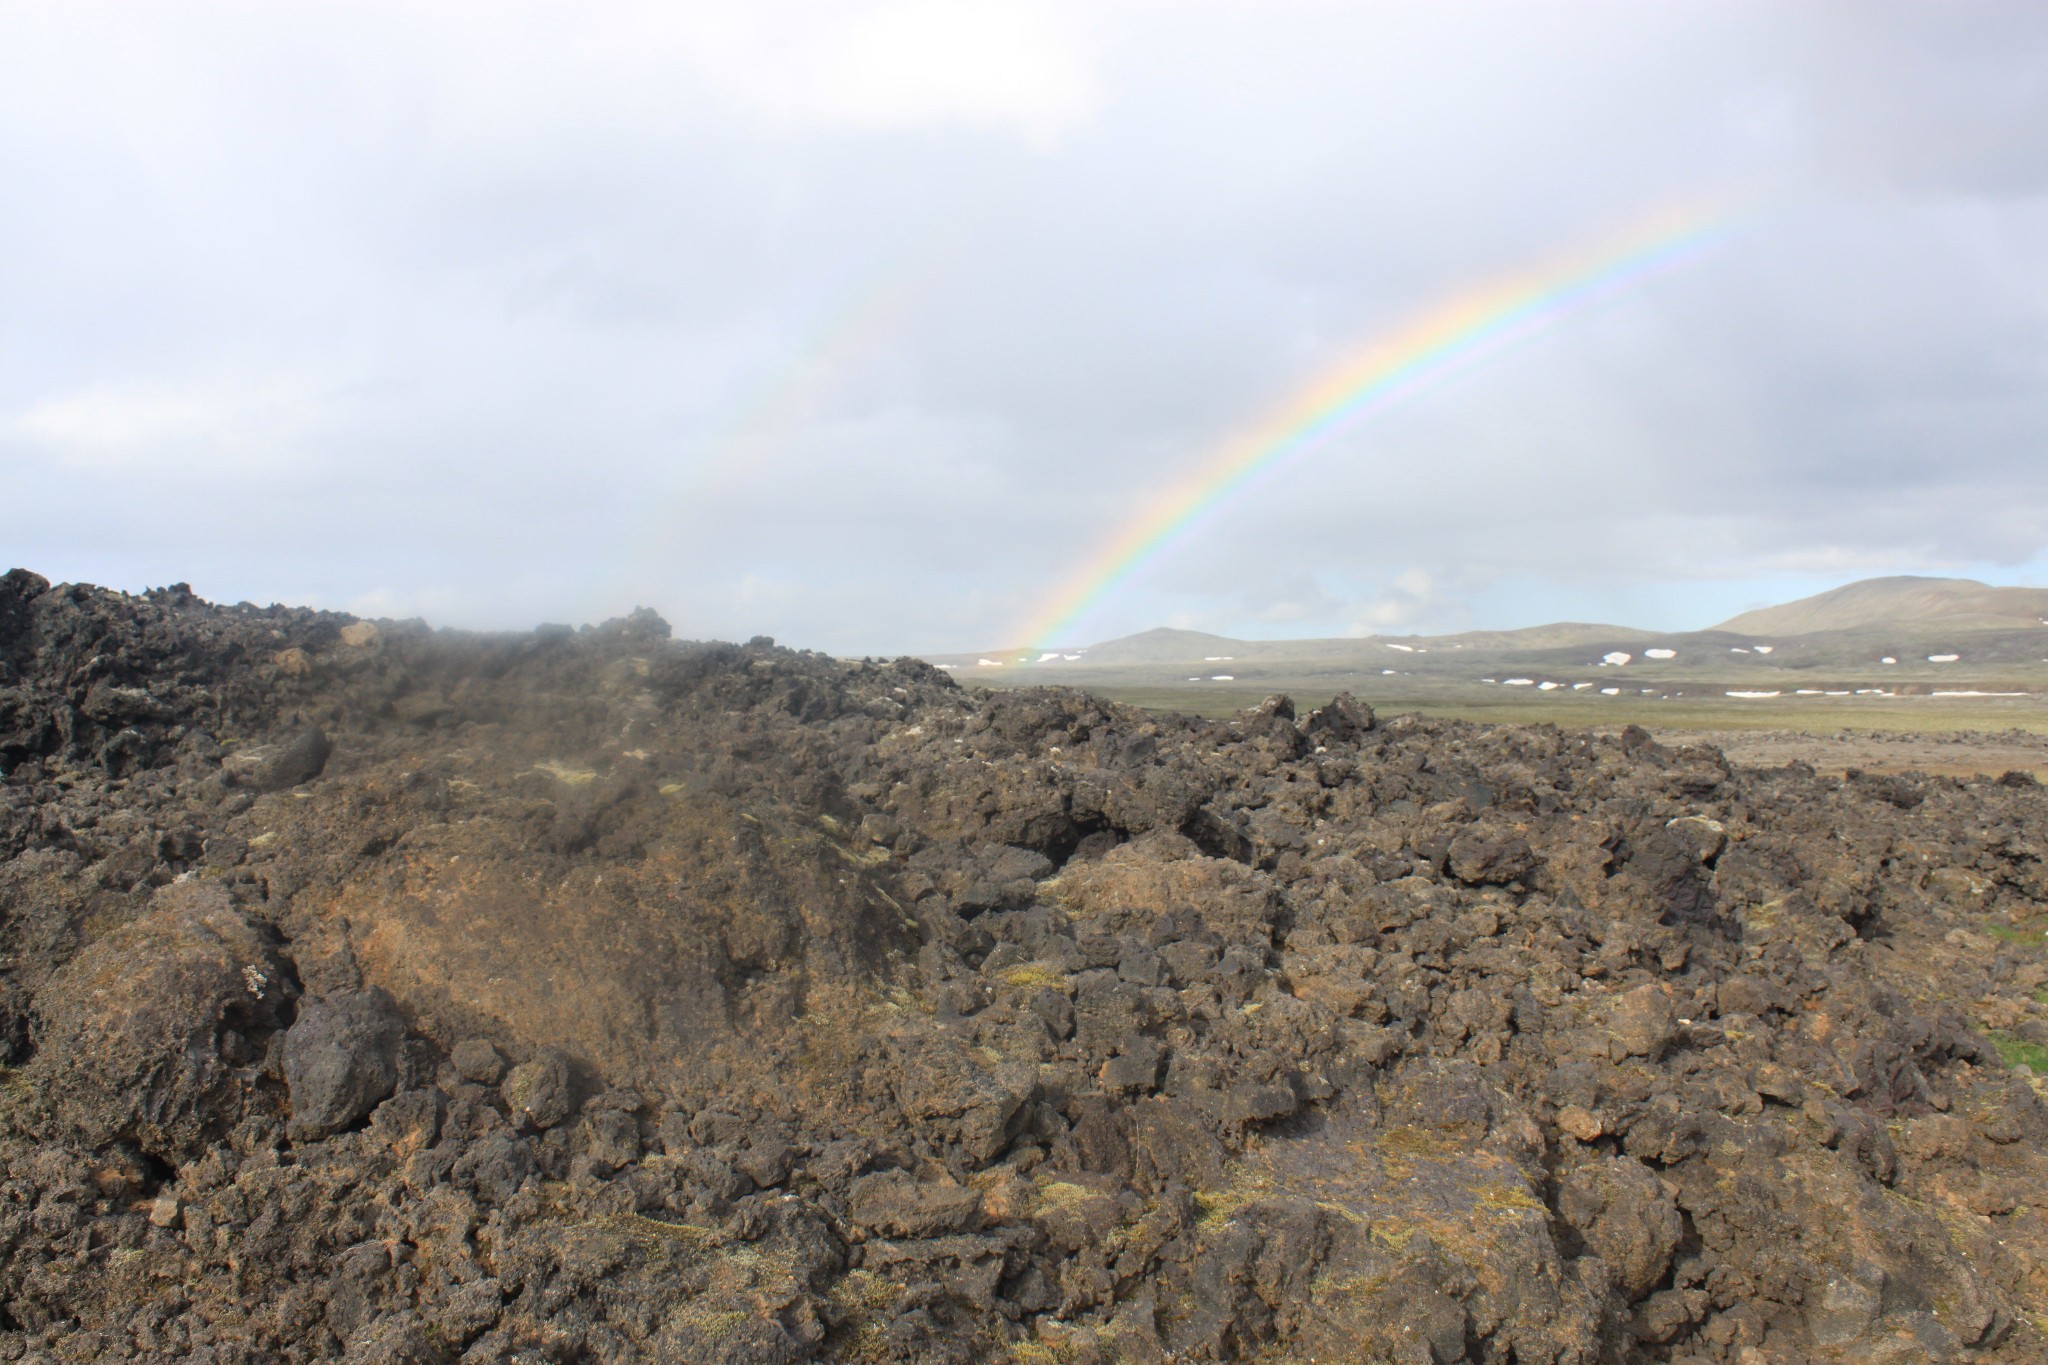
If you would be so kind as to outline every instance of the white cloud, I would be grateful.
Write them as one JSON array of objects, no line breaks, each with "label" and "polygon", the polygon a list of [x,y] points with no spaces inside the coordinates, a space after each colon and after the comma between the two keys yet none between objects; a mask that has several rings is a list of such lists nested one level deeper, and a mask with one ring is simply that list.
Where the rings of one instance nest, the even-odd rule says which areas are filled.
[{"label": "white cloud", "polygon": [[1045,143],[1087,120],[1101,98],[1089,40],[1069,7],[1015,0],[888,0],[884,3],[848,4],[840,0],[699,5],[672,9],[680,50],[710,87],[748,109],[775,119],[885,129],[951,122],[1011,128]]},{"label": "white cloud", "polygon": [[105,382],[43,398],[16,416],[10,424],[15,437],[31,449],[67,468],[102,473],[133,473],[171,468],[184,477],[204,477],[291,465],[302,457],[298,445],[320,420],[321,399],[304,386],[283,380],[228,380]]},{"label": "white cloud", "polygon": [[[2048,507],[2048,218],[2039,106],[2048,10],[2030,6],[1484,6],[1216,1],[1085,6],[1058,0],[517,0],[77,3],[9,7],[0,94],[0,545],[37,570],[131,585],[182,579],[230,597],[413,601],[458,624],[592,619],[648,602],[690,634],[768,634],[841,650],[994,646],[1165,493],[1332,364],[1444,299],[1608,236],[1652,207],[1730,185],[1790,184],[1726,250],[1573,317],[1226,499],[1099,603],[1075,640],[1176,622],[1233,635],[1427,630],[1564,618],[1685,627],[1865,572],[2043,570]],[[46,515],[96,474],[93,533]]]},{"label": "white cloud", "polygon": [[1454,629],[1464,614],[1462,602],[1448,593],[1431,573],[1419,567],[1411,567],[1397,574],[1385,590],[1353,611],[1350,631],[1362,634]]},{"label": "white cloud", "polygon": [[[444,588],[421,589],[415,586],[387,587],[381,586],[351,596],[340,604],[340,608],[360,617],[399,619],[423,618],[431,621],[477,606]],[[318,593],[293,594],[293,601],[316,602],[320,601]]]},{"label": "white cloud", "polygon": [[[558,137],[566,130],[636,122],[655,127],[689,117],[707,98],[738,112],[788,126],[891,130],[950,123],[1006,129],[1043,142],[1085,123],[1103,100],[1100,32],[1089,6],[1052,0],[587,0],[447,0],[428,7],[377,0],[314,0],[287,6],[200,0],[177,6],[78,3],[60,15],[10,9],[10,34],[24,57],[0,105],[45,116],[53,106],[140,151],[198,154],[209,109],[257,100],[299,117],[344,100],[366,136],[446,137],[516,158],[506,135]],[[163,111],[162,121],[134,123],[125,116],[144,106]]]}]

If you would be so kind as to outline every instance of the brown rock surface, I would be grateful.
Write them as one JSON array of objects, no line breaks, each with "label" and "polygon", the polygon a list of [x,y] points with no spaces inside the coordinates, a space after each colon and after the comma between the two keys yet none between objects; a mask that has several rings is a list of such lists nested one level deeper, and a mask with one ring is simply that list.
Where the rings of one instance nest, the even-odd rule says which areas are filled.
[{"label": "brown rock surface", "polygon": [[125,1142],[166,1161],[189,1154],[235,1125],[252,1090],[260,1087],[254,1068],[266,1041],[289,1015],[294,986],[271,935],[240,913],[218,885],[180,883],[157,892],[151,910],[92,943],[46,981],[36,996],[36,1056],[27,1073],[60,1127],[95,1147]]}]

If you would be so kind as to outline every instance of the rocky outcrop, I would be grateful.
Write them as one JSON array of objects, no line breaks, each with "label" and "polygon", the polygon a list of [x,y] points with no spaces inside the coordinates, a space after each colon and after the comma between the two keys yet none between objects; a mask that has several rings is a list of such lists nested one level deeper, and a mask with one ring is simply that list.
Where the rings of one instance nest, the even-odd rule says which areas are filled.
[{"label": "rocky outcrop", "polygon": [[1716,1362],[2040,1359],[2048,1249],[2048,1118],[2031,1067],[2048,1061],[2048,796],[2029,784],[1751,770],[1652,739],[1383,717],[1348,696],[1301,716],[1284,697],[1224,722],[1151,715],[1075,692],[968,693],[917,661],[851,664],[771,646],[676,644],[651,613],[584,630],[482,638],[281,608],[213,607],[176,588],[134,598],[13,573],[0,586],[0,1354],[39,1359],[383,1360]]},{"label": "rocky outcrop", "polygon": [[56,1131],[93,1148],[127,1146],[168,1162],[192,1155],[234,1127],[250,1101],[265,1090],[257,1064],[290,1010],[296,984],[277,950],[276,936],[238,912],[218,883],[186,882],[165,887],[152,898],[150,911],[94,941],[50,977],[34,997],[36,1057],[25,1073],[53,1118]]}]

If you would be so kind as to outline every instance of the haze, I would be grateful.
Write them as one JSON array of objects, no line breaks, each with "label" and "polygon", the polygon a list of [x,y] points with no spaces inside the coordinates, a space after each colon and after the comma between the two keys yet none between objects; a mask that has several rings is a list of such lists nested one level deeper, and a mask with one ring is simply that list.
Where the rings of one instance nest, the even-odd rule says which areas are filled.
[{"label": "haze", "polygon": [[685,636],[751,636],[859,654],[1003,645],[1107,539],[1337,360],[1447,296],[1582,249],[1672,205],[1716,203],[1745,224],[1725,245],[1341,436],[1216,514],[1074,624],[1081,643],[1163,624],[1250,638],[1507,627],[1566,618],[1684,629],[1870,573],[1946,573],[2021,584],[2048,576],[2048,7],[2011,5],[1117,3],[749,3],[672,5],[0,4],[0,560],[132,590],[180,579],[216,600],[294,601],[478,627],[592,619],[651,604]]}]

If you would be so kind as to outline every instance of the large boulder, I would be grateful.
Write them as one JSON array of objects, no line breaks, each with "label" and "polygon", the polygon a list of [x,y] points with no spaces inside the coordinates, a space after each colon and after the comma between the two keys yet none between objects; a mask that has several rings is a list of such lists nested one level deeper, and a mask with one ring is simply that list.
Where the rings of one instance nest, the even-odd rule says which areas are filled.
[{"label": "large boulder", "polygon": [[1619,1292],[1631,1303],[1647,1294],[1662,1278],[1683,1235],[1683,1223],[1672,1194],[1648,1167],[1631,1157],[1593,1161],[1570,1172],[1560,1184],[1558,1213],[1583,1239],[1588,1248],[1605,1262]]},{"label": "large boulder", "polygon": [[504,1100],[515,1121],[537,1130],[545,1130],[562,1122],[573,1110],[572,1078],[565,1061],[559,1054],[547,1052],[512,1069],[501,1087]]},{"label": "large boulder", "polygon": [[1497,821],[1480,821],[1463,830],[1454,837],[1448,846],[1448,867],[1453,876],[1469,885],[1509,885],[1529,882],[1538,869],[1539,863],[1527,840],[1510,826]]},{"label": "large boulder", "polygon": [[1303,728],[1313,741],[1319,744],[1330,742],[1353,743],[1376,726],[1376,716],[1371,706],[1345,691],[1337,694],[1330,703],[1311,712]]},{"label": "large boulder", "polygon": [[312,1140],[356,1125],[397,1088],[398,1054],[404,1035],[404,1023],[390,995],[380,988],[307,1000],[284,1040],[284,1066],[291,1104],[290,1134],[297,1140]]},{"label": "large boulder", "polygon": [[280,743],[253,748],[235,755],[224,762],[223,770],[231,784],[252,788],[259,792],[285,791],[321,775],[332,752],[332,742],[318,725],[310,725],[302,728]]},{"label": "large boulder", "polygon": [[182,1160],[233,1124],[256,1081],[265,1041],[286,1019],[297,987],[271,933],[242,916],[219,884],[192,881],[174,884],[159,891],[148,914],[94,942],[46,981],[33,999],[39,1025],[31,1071],[60,1130],[91,1146],[124,1141],[168,1161]]},{"label": "large boulder", "polygon": [[848,1205],[850,1218],[860,1226],[880,1236],[908,1238],[932,1237],[960,1231],[970,1226],[981,1208],[981,1198],[977,1190],[954,1183],[921,1183],[904,1171],[884,1171],[860,1178],[851,1188]]}]

